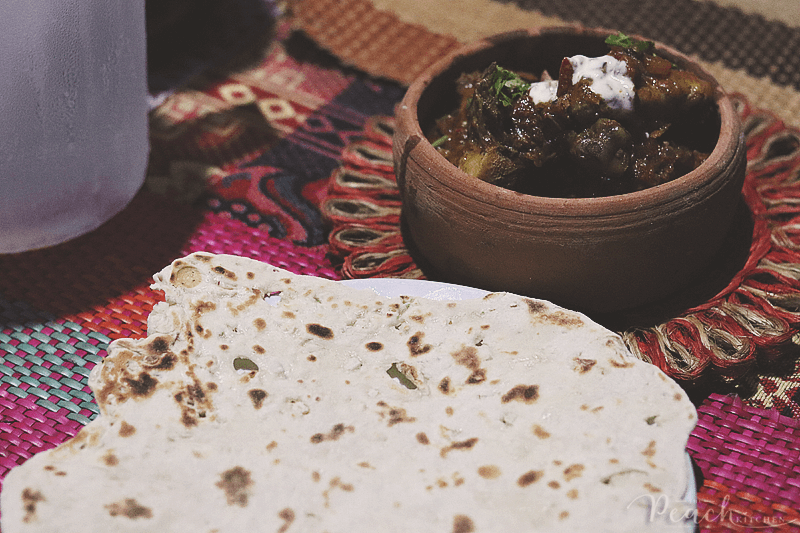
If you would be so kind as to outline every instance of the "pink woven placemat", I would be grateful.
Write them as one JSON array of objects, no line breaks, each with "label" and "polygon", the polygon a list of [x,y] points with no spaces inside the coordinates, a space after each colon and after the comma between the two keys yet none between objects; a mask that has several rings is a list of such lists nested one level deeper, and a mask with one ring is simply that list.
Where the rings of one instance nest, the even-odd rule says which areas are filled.
[{"label": "pink woven placemat", "polygon": [[800,530],[800,421],[779,415],[776,411],[756,409],[746,405],[736,396],[715,395],[710,396],[698,409],[699,421],[689,440],[687,449],[702,473],[698,495],[697,521],[704,532],[743,531],[768,531],[795,532]]}]

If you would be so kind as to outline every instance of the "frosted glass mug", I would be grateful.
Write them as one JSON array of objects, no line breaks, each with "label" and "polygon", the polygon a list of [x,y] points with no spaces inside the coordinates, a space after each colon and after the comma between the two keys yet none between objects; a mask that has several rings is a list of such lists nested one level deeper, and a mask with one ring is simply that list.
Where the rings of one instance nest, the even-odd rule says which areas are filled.
[{"label": "frosted glass mug", "polygon": [[95,229],[125,207],[143,184],[149,148],[144,0],[4,0],[0,12],[0,253],[17,252],[56,244]]}]

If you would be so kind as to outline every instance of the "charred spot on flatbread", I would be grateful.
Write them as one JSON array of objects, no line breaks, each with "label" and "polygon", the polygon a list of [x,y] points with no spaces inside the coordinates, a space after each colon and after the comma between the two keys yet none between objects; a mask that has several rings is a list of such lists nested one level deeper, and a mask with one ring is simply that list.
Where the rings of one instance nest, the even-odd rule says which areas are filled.
[{"label": "charred spot on flatbread", "polygon": [[168,351],[163,353],[149,353],[143,356],[142,360],[142,364],[154,370],[162,370],[167,371],[173,369],[177,363],[178,357],[173,353]]},{"label": "charred spot on flatbread", "polygon": [[433,347],[429,344],[424,344],[423,341],[425,335],[422,331],[417,331],[408,339],[407,344],[411,357],[417,357],[421,355],[425,354],[431,351]]},{"label": "charred spot on flatbread", "polygon": [[262,294],[260,290],[256,289],[251,289],[251,293],[245,301],[235,305],[230,302],[227,305],[230,312],[233,316],[237,316],[249,308],[257,304],[262,298]]},{"label": "charred spot on flatbread", "polygon": [[642,455],[652,458],[655,455],[656,451],[656,442],[654,441],[650,441],[646,449],[642,451]]},{"label": "charred spot on flatbread", "polygon": [[102,457],[101,459],[105,465],[111,467],[119,465],[119,460],[117,456],[113,452],[113,450],[108,450]]},{"label": "charred spot on flatbread", "polygon": [[660,488],[655,486],[648,482],[643,485],[643,487],[652,493],[658,493],[662,492]]},{"label": "charred spot on flatbread", "polygon": [[318,337],[326,340],[330,340],[334,338],[334,334],[332,330],[325,326],[316,323],[306,324],[306,331],[311,334]]},{"label": "charred spot on flatbread", "polygon": [[472,371],[464,383],[472,385],[481,383],[486,380],[486,370],[480,367],[481,362],[479,357],[477,348],[474,346],[468,346],[462,345],[460,349],[450,354],[456,363]]},{"label": "charred spot on flatbread", "polygon": [[248,395],[255,409],[260,409],[268,395],[267,391],[260,389],[252,389],[248,391]]},{"label": "charred spot on flatbread", "polygon": [[238,278],[234,272],[228,270],[221,266],[217,266],[213,268],[214,272],[215,272],[224,276],[229,279],[230,279],[234,281]]},{"label": "charred spot on flatbread", "polygon": [[149,342],[146,346],[146,351],[150,354],[162,354],[169,350],[170,343],[168,337],[158,337]]},{"label": "charred spot on flatbread", "polygon": [[556,310],[545,315],[547,322],[559,326],[567,328],[575,328],[584,326],[584,321],[577,315],[561,310]]},{"label": "charred spot on flatbread", "polygon": [[618,368],[629,368],[633,367],[635,363],[632,361],[626,361],[620,358],[610,358],[608,361],[613,367]]},{"label": "charred spot on flatbread", "polygon": [[383,349],[383,344],[379,342],[376,342],[372,341],[374,342],[369,342],[365,345],[366,349],[370,351],[375,352],[379,351]]},{"label": "charred spot on flatbread", "polygon": [[328,441],[336,441],[347,432],[352,433],[355,431],[354,426],[340,423],[333,426],[327,434],[317,433],[311,436],[310,442],[316,444]]},{"label": "charred spot on flatbread", "polygon": [[525,299],[530,313],[532,321],[548,323],[567,328],[583,327],[584,322],[579,315],[565,311],[560,309],[550,310],[547,305],[543,302],[530,299]]},{"label": "charred spot on flatbread", "polygon": [[455,515],[453,522],[453,526],[452,533],[471,533],[475,532],[475,527],[473,521],[468,516],[464,515]]},{"label": "charred spot on flatbread", "polygon": [[508,403],[512,401],[518,401],[527,404],[535,403],[539,396],[539,389],[538,385],[517,385],[504,394],[501,399],[501,403]]},{"label": "charred spot on flatbread", "polygon": [[495,465],[485,465],[479,467],[477,471],[479,476],[486,479],[495,479],[501,476],[501,472],[499,467]]},{"label": "charred spot on flatbread", "polygon": [[415,437],[417,441],[421,444],[426,445],[430,444],[430,441],[428,437],[424,432],[419,432],[421,433],[417,433]]},{"label": "charred spot on flatbread", "polygon": [[130,388],[132,396],[138,398],[144,398],[150,395],[155,391],[158,381],[146,372],[141,372],[137,378],[123,378],[123,380]]},{"label": "charred spot on flatbread", "polygon": [[453,450],[469,450],[473,449],[479,440],[476,436],[462,441],[453,442],[448,446],[440,450],[440,456],[444,458]]},{"label": "charred spot on flatbread", "polygon": [[574,369],[576,371],[580,374],[584,374],[590,371],[597,363],[597,361],[593,359],[575,357],[573,360],[575,364]]},{"label": "charred spot on flatbread", "polygon": [[537,315],[543,313],[547,311],[547,306],[542,302],[534,300],[529,299],[525,299],[528,309],[531,314],[535,314]]},{"label": "charred spot on flatbread", "polygon": [[278,533],[285,533],[290,527],[296,518],[295,513],[292,509],[287,507],[281,510],[278,514],[279,518],[284,521],[284,524],[278,529]]},{"label": "charred spot on flatbread", "polygon": [[449,395],[452,390],[451,385],[451,381],[449,376],[445,376],[439,383],[437,388],[444,394]]},{"label": "charred spot on flatbread", "polygon": [[22,503],[24,511],[23,522],[25,523],[29,523],[35,520],[37,515],[37,507],[40,502],[46,501],[44,497],[40,491],[29,488],[25,488],[22,493]]},{"label": "charred spot on flatbread", "polygon": [[326,508],[330,507],[330,496],[332,491],[336,489],[346,492],[353,492],[354,486],[350,483],[346,483],[342,481],[340,477],[334,477],[329,481],[329,485],[327,489],[323,492],[324,504]]},{"label": "charred spot on flatbread", "polygon": [[136,433],[136,428],[132,425],[123,420],[120,425],[119,434],[122,437],[129,437]]},{"label": "charred spot on flatbread", "polygon": [[480,367],[480,360],[478,357],[477,349],[472,346],[462,346],[461,349],[451,354],[457,364],[464,366],[473,371]]},{"label": "charred spot on flatbread", "polygon": [[541,426],[537,424],[535,424],[532,428],[534,435],[541,439],[545,439],[550,437],[552,435]]},{"label": "charred spot on flatbread", "polygon": [[206,418],[207,412],[212,409],[211,401],[203,387],[198,381],[188,384],[184,384],[173,396],[181,411],[181,416],[180,420],[183,425],[188,428],[194,427],[198,425],[199,419]]},{"label": "charred spot on flatbread", "polygon": [[657,468],[657,466],[653,460],[656,454],[656,441],[653,440],[649,442],[647,447],[640,453],[647,458],[647,464],[652,468]]},{"label": "charred spot on flatbread", "polygon": [[565,481],[570,481],[574,479],[583,475],[583,471],[585,470],[585,466],[582,464],[574,464],[569,466],[565,469],[563,473]]},{"label": "charred spot on flatbread", "polygon": [[247,507],[251,488],[254,484],[251,478],[251,473],[239,465],[221,473],[220,479],[215,485],[224,491],[227,503],[230,506]]},{"label": "charred spot on flatbread", "polygon": [[467,384],[478,384],[484,382],[486,379],[486,369],[480,368],[473,371],[468,377],[466,381]]},{"label": "charred spot on flatbread", "polygon": [[526,487],[536,482],[544,476],[544,472],[540,470],[532,470],[523,474],[518,478],[517,483],[520,487]]},{"label": "charred spot on flatbread", "polygon": [[140,519],[152,519],[153,513],[151,509],[140,504],[133,498],[127,498],[120,502],[115,502],[104,506],[107,510],[109,515],[113,517],[123,517],[133,520]]},{"label": "charred spot on flatbread", "polygon": [[406,409],[399,407],[395,407],[389,406],[385,401],[379,401],[377,404],[380,409],[379,414],[382,419],[386,419],[388,427],[391,427],[399,423],[408,423],[415,422],[416,418],[407,414]]},{"label": "charred spot on flatbread", "polygon": [[205,313],[213,311],[216,309],[216,305],[214,302],[204,301],[198,301],[194,308],[195,312],[195,316],[199,316]]}]

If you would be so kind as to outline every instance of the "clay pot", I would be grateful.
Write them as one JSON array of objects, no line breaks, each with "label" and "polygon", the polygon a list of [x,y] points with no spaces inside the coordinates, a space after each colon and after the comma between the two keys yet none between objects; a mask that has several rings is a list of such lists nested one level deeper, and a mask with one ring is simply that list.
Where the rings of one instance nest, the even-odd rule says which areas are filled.
[{"label": "clay pot", "polygon": [[721,126],[716,145],[708,159],[694,171],[670,182],[638,192],[607,197],[570,199],[527,196],[467,176],[438,153],[423,135],[437,118],[453,109],[458,101],[454,82],[461,73],[482,70],[493,61],[512,70],[557,72],[562,58],[578,54],[601,56],[608,51],[603,39],[613,31],[572,27],[529,29],[498,35],[463,47],[426,70],[409,88],[396,113],[397,123],[393,146],[396,173],[403,200],[403,216],[411,248],[428,267],[428,277],[495,291],[507,291],[548,300],[569,308],[589,312],[610,312],[637,306],[666,296],[690,282],[709,262],[719,248],[732,222],[740,196],[746,164],[741,124],[731,100],[709,73],[681,53],[656,42],[660,55],[714,83]]}]

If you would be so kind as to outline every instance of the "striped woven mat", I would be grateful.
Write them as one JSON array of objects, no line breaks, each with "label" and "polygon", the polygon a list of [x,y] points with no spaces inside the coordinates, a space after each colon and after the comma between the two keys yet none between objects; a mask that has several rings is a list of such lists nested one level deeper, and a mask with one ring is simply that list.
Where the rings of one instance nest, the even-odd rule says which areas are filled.
[{"label": "striped woven mat", "polygon": [[[432,57],[464,40],[532,21],[559,22],[581,12],[584,23],[616,27],[670,42],[668,30],[661,27],[665,14],[651,5],[672,6],[670,28],[682,27],[675,14],[694,13],[695,26],[716,28],[726,19],[736,28],[751,28],[785,45],[784,58],[758,62],[742,59],[764,40],[755,39],[730,58],[723,51],[693,50],[741,94],[739,110],[748,123],[750,169],[747,201],[752,222],[741,227],[756,243],[737,257],[728,293],[765,300],[759,291],[772,291],[771,308],[753,308],[765,318],[729,332],[735,358],[709,355],[695,375],[716,377],[696,394],[700,420],[687,445],[697,467],[700,531],[800,531],[800,429],[794,347],[800,268],[796,266],[794,211],[797,200],[798,133],[796,57],[791,46],[800,47],[792,25],[708,2],[608,2],[593,10],[577,0],[564,0],[556,6],[543,2],[368,0],[302,0],[285,5],[286,18],[274,30],[275,40],[253,64],[237,71],[214,67],[160,98],[150,117],[152,150],[146,186],[126,210],[97,231],[53,248],[0,257],[0,472],[0,478],[34,454],[64,442],[98,414],[86,378],[113,339],[146,335],[146,316],[162,296],[149,288],[152,274],[177,257],[196,250],[237,254],[265,261],[295,272],[329,278],[383,276],[424,277],[404,251],[398,228],[400,210],[387,143],[393,107],[400,99],[415,62],[399,51],[398,42],[428,43],[413,58]],[[683,339],[690,351],[698,349],[692,328],[703,316],[686,314],[684,321],[660,323],[666,340]],[[645,336],[636,339],[644,349],[656,345]],[[669,353],[690,357],[676,346],[664,345]],[[620,17],[620,9],[635,10],[637,17]],[[766,360],[768,372],[754,373]]]}]

